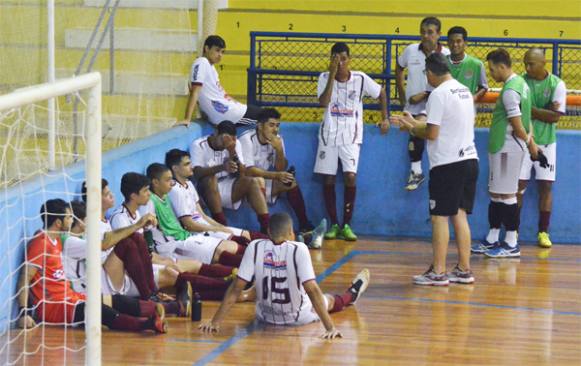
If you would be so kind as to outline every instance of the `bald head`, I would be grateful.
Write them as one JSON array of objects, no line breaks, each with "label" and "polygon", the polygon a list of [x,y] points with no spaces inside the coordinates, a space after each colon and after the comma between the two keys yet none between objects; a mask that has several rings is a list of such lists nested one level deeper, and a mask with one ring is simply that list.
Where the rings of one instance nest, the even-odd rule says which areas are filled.
[{"label": "bald head", "polygon": [[536,79],[541,80],[545,78],[548,72],[545,70],[546,60],[544,50],[539,48],[535,48],[528,49],[524,56],[524,63],[526,71],[528,76]]}]

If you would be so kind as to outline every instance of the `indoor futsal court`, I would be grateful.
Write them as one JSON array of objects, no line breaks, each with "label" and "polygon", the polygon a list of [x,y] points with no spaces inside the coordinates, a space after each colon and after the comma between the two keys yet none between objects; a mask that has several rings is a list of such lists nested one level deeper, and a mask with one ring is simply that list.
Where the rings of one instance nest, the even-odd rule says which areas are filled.
[{"label": "indoor futsal court", "polygon": [[581,366],[581,0],[0,0],[0,366],[200,365],[432,365]]}]

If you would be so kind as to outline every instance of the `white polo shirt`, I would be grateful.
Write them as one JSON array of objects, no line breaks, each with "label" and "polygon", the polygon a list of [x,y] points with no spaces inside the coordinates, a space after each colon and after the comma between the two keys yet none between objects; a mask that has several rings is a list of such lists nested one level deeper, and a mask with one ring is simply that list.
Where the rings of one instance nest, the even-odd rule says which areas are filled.
[{"label": "white polo shirt", "polygon": [[221,85],[219,79],[218,74],[214,66],[210,64],[206,57],[199,57],[193,63],[191,68],[190,83],[202,86],[199,96],[199,104],[202,111],[207,114],[209,119],[212,124],[217,125],[226,119],[236,124],[243,117],[248,107],[244,104],[240,103],[229,96]]},{"label": "white polo shirt", "polygon": [[[220,151],[211,148],[208,142],[208,136],[207,136],[196,139],[190,146],[190,153],[192,161],[192,167],[202,167],[206,168],[224,164],[224,163],[230,156],[229,152],[225,149]],[[245,165],[244,158],[240,141],[236,140],[235,150],[241,163]],[[218,179],[227,177],[230,174],[226,171],[221,171],[215,175]]]},{"label": "white polo shirt", "polygon": [[474,135],[475,113],[473,97],[469,89],[454,78],[439,85],[429,96],[427,104],[427,124],[439,125],[439,136],[434,140],[427,140],[427,150],[431,169],[435,167],[465,160],[478,158],[474,142]]},{"label": "white polo shirt", "polygon": [[[403,53],[399,55],[397,61],[400,67],[408,69],[408,72],[406,86],[406,104],[403,111],[407,111],[413,115],[425,114],[426,105],[426,101],[423,101],[417,104],[409,104],[409,98],[414,95],[418,94],[425,91],[430,91],[433,89],[428,83],[425,73],[425,60],[427,56],[422,50],[421,43],[416,43],[408,45],[404,50]],[[449,49],[439,44],[436,52],[440,52],[446,56],[450,54]]]},{"label": "white polo shirt", "polygon": [[197,208],[197,205],[199,201],[199,196],[192,182],[188,180],[185,185],[183,185],[176,181],[168,195],[173,211],[178,219],[189,215],[194,221],[198,221],[203,218]]},{"label": "white polo shirt", "polygon": [[[130,226],[136,223],[140,220],[141,216],[140,212],[136,211],[134,215],[130,212],[124,204],[122,204],[114,210],[110,218],[110,225],[113,230],[116,230]],[[137,232],[143,234],[143,228],[136,231]]]},{"label": "white polo shirt", "polygon": [[[330,102],[324,113],[323,121],[319,131],[319,143],[328,146],[338,146],[362,143],[363,129],[363,97],[368,96],[378,99],[381,91],[381,86],[363,72],[357,71],[351,71],[349,79],[344,82],[334,81]],[[329,76],[329,72],[323,72],[319,78],[318,83],[317,98],[322,95],[326,87]]]},{"label": "white polo shirt", "polygon": [[[252,129],[247,131],[240,136],[239,140],[241,144],[244,157],[247,167],[251,167],[253,166],[264,170],[268,170],[274,167],[276,159],[277,158],[275,149],[268,143],[264,144],[260,143],[256,129]],[[284,139],[279,135],[282,144],[283,154],[285,154]]]}]

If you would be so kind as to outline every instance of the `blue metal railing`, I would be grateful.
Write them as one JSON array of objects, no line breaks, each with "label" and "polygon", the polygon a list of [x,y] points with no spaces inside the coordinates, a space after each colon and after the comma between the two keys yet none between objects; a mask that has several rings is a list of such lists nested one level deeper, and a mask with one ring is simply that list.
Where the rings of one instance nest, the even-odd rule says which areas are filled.
[{"label": "blue metal railing", "polygon": [[[337,34],[274,32],[250,32],[250,66],[248,70],[248,103],[263,106],[294,107],[304,108],[319,107],[315,94],[317,77],[328,65],[330,47],[334,42],[344,41],[350,45],[375,48],[372,53],[361,55],[352,52],[352,61],[353,69],[360,69],[384,85],[387,92],[390,110],[401,110],[395,86],[395,61],[397,57],[409,43],[420,41],[420,36],[393,35]],[[525,50],[533,46],[542,48],[548,51],[552,73],[563,78],[570,89],[581,89],[581,40],[546,39],[532,38],[507,38],[471,37],[468,41],[469,47],[467,52],[476,57],[473,51],[483,52],[500,47],[507,48],[515,60],[521,61],[516,56],[523,54]],[[370,101],[365,108],[378,109],[378,103]],[[299,60],[308,61],[310,65],[300,65]],[[564,58],[563,50],[569,51],[568,58]],[[365,62],[369,63],[374,62],[374,66],[365,66]],[[485,53],[478,58],[485,59]],[[570,69],[564,71],[564,64]],[[446,41],[446,37],[442,37],[441,41]]]}]

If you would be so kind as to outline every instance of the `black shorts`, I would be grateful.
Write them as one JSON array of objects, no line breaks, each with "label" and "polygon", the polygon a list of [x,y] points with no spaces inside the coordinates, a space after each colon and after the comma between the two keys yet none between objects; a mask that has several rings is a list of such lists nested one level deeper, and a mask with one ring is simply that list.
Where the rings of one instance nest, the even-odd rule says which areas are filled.
[{"label": "black shorts", "polygon": [[255,105],[253,105],[249,104],[248,106],[247,104],[247,110],[243,117],[235,124],[238,126],[254,125],[257,123],[258,117],[260,113],[262,110],[262,108]]},{"label": "black shorts", "polygon": [[454,163],[438,166],[430,170],[429,177],[429,197],[430,215],[443,216],[453,216],[457,214],[460,207],[468,214],[472,212],[478,175],[478,159],[470,159]]}]

